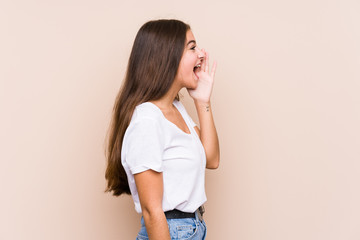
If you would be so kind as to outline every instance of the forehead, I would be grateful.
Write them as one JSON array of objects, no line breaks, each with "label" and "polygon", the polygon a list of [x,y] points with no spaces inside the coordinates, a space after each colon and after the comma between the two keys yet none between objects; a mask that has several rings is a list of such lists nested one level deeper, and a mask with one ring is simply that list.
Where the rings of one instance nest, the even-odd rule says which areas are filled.
[{"label": "forehead", "polygon": [[186,43],[187,43],[192,40],[195,40],[195,38],[191,30],[188,30],[186,34]]}]

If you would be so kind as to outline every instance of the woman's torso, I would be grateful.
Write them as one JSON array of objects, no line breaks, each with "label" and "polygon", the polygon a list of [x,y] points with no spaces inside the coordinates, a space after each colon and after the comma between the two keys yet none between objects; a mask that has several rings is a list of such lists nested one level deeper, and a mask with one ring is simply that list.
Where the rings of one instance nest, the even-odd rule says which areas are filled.
[{"label": "woman's torso", "polygon": [[150,169],[163,173],[163,181],[164,185],[163,198],[163,210],[166,211],[176,209],[186,212],[193,212],[206,201],[205,188],[205,172],[206,158],[204,149],[198,136],[194,128],[195,124],[187,113],[181,102],[175,100],[173,104],[180,113],[190,133],[186,133],[175,124],[166,118],[160,109],[154,104],[150,102],[146,102],[137,106],[135,110],[128,128],[125,133],[123,141],[122,152],[122,162],[127,175],[130,188],[137,212],[141,214],[141,208],[134,179],[134,174]]}]

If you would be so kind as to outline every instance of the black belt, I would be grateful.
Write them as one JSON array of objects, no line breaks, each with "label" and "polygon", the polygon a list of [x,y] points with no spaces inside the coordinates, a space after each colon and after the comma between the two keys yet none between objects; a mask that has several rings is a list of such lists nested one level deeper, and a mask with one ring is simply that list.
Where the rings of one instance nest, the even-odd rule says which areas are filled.
[{"label": "black belt", "polygon": [[203,219],[202,218],[202,216],[205,211],[203,206],[201,206],[195,211],[197,212],[191,213],[183,212],[179,210],[175,209],[170,211],[166,211],[165,214],[166,218],[169,219],[189,218],[195,218],[197,213],[199,214],[199,218]]}]

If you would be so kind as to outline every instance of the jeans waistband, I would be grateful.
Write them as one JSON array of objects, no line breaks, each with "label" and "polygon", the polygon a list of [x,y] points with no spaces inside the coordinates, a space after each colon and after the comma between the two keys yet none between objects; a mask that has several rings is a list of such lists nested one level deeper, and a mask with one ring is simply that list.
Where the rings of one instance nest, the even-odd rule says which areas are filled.
[{"label": "jeans waistband", "polygon": [[203,219],[203,215],[205,211],[205,210],[204,206],[200,206],[194,213],[191,213],[183,212],[179,210],[175,209],[170,211],[166,211],[165,214],[165,215],[167,219],[173,219],[190,218],[196,218],[196,213],[201,221]]}]

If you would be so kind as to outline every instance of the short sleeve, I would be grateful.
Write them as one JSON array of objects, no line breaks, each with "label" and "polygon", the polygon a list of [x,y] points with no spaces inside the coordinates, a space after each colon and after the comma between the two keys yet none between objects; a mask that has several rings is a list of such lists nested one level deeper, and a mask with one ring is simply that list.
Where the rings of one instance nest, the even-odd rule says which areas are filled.
[{"label": "short sleeve", "polygon": [[162,135],[162,131],[159,123],[155,119],[147,118],[143,118],[137,120],[129,125],[125,135],[123,144],[125,153],[124,155],[125,161],[129,168],[132,174],[139,173],[151,169],[158,172],[163,172],[163,161],[164,141]]}]

